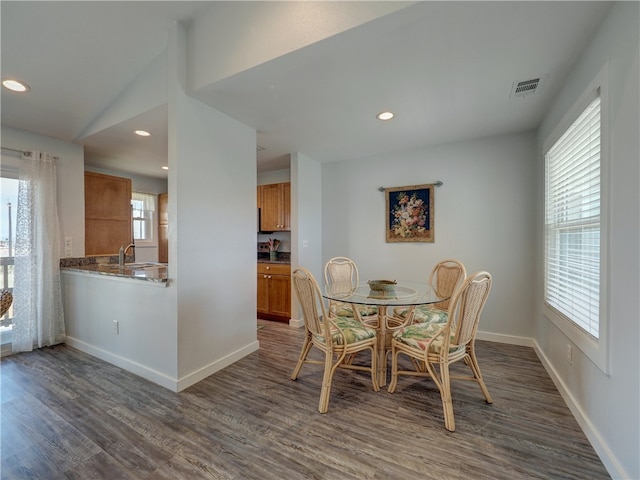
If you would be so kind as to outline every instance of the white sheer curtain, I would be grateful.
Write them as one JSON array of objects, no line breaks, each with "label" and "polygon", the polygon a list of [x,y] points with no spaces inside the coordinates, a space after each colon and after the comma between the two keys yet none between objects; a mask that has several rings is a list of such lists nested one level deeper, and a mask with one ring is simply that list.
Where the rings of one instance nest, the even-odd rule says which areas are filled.
[{"label": "white sheer curtain", "polygon": [[12,332],[12,352],[26,351],[63,342],[65,338],[65,330],[60,280],[60,232],[57,208],[57,187],[55,159],[47,152],[33,151],[24,153],[21,164],[19,180],[17,215],[14,278],[14,316]]}]

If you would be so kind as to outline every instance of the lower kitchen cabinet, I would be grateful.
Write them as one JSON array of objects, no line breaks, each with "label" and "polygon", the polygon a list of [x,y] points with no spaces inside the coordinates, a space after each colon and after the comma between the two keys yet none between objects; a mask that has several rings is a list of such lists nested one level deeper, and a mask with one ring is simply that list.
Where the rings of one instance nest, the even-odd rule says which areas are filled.
[{"label": "lower kitchen cabinet", "polygon": [[257,288],[257,314],[258,318],[282,321],[288,322],[291,316],[291,270],[290,265],[284,264],[258,263]]}]

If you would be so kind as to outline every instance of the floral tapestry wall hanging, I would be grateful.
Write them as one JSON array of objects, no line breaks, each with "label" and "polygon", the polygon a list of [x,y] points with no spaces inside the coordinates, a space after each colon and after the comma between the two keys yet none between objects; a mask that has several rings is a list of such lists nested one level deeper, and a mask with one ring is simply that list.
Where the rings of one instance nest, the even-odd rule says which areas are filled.
[{"label": "floral tapestry wall hanging", "polygon": [[434,242],[434,184],[429,184],[389,188],[384,189],[386,201],[386,242]]}]

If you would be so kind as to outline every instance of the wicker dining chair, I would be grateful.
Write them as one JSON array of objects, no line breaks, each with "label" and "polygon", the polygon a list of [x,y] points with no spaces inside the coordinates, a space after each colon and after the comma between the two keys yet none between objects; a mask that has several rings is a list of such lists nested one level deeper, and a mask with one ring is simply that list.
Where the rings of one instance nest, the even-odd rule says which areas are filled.
[{"label": "wicker dining chair", "polygon": [[[334,257],[325,264],[324,273],[326,288],[330,290],[332,294],[341,293],[350,294],[355,290],[359,283],[359,273],[356,265],[354,261],[346,257]],[[354,310],[351,304],[334,300],[329,300],[329,313],[334,316],[351,317],[355,317],[360,319],[366,323],[371,324],[377,321],[378,310],[376,306],[358,305],[355,315]]]},{"label": "wicker dining chair", "polygon": [[[428,284],[432,286],[438,297],[447,299],[434,304],[415,307],[412,323],[423,323],[431,321],[441,323],[446,322],[447,318],[447,311],[449,304],[450,298],[458,287],[463,283],[466,277],[466,270],[463,264],[459,260],[453,259],[446,259],[437,263],[432,270],[428,279]],[[403,324],[411,308],[402,306],[394,308],[394,316],[397,320],[397,322]]]},{"label": "wicker dining chair", "polygon": [[[292,277],[294,289],[301,307],[306,332],[304,341],[298,361],[291,376],[291,380],[296,380],[304,363],[324,365],[324,370],[318,411],[326,414],[328,407],[333,376],[338,367],[352,370],[365,371],[370,373],[374,391],[379,391],[376,374],[377,360],[377,337],[376,330],[358,321],[352,317],[334,317],[327,314],[320,289],[313,275],[306,268],[299,267],[293,272]],[[371,365],[354,365],[346,361],[354,354],[364,350],[370,350],[371,356]],[[324,353],[325,359],[321,361],[307,358],[313,346]]]},{"label": "wicker dining chair", "polygon": [[3,289],[0,294],[0,317],[4,316],[12,305],[13,297],[12,292],[6,289]]},{"label": "wicker dining chair", "polygon": [[[493,403],[480,371],[475,351],[475,339],[481,313],[491,290],[492,278],[488,272],[481,271],[471,275],[454,294],[449,304],[447,323],[442,324],[433,322],[409,325],[394,332],[391,343],[392,353],[391,381],[388,390],[389,394],[396,391],[399,375],[430,377],[439,389],[443,407],[445,428],[450,431],[455,431],[455,424],[450,383],[451,379],[471,380],[478,383],[487,403]],[[472,376],[451,376],[449,370],[450,364],[463,360],[472,370]],[[416,370],[399,370],[398,357],[401,353],[408,356]]]}]

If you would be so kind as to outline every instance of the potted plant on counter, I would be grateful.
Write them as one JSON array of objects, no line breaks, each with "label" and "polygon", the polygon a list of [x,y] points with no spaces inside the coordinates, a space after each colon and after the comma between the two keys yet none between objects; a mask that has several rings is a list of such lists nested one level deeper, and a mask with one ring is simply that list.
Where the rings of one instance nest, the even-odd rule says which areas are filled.
[{"label": "potted plant on counter", "polygon": [[277,250],[280,244],[280,240],[276,239],[274,239],[269,238],[268,243],[270,258],[271,261],[275,261],[277,258]]}]

